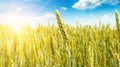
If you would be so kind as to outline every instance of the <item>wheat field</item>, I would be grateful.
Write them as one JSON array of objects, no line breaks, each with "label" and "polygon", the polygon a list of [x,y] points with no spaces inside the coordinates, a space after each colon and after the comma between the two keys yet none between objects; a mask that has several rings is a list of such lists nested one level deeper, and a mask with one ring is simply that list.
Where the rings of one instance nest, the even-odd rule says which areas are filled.
[{"label": "wheat field", "polygon": [[107,25],[101,24],[100,27],[96,26],[97,25],[92,26],[88,25],[84,26],[80,25],[82,24],[76,23],[76,26],[72,26],[67,24],[64,24],[61,18],[58,9],[56,12],[56,21],[58,24],[58,26],[48,24],[47,26],[43,26],[39,24],[36,28],[31,28],[29,25],[25,27],[22,27],[22,30],[18,33],[12,30],[12,28],[8,25],[2,26],[4,25],[0,25],[0,67],[120,67],[120,24],[118,12],[115,12],[116,20],[116,26],[115,28],[111,28],[109,24]]}]

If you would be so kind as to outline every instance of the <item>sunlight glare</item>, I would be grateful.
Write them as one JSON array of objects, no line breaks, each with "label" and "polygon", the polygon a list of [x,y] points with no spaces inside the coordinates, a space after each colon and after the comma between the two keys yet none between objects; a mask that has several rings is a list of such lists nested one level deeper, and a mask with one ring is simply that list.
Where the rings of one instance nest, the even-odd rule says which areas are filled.
[{"label": "sunlight glare", "polygon": [[12,27],[13,31],[17,32],[18,34],[21,30],[21,29],[20,25],[16,24],[15,23]]},{"label": "sunlight glare", "polygon": [[6,19],[8,23],[15,32],[20,32],[20,27],[21,23],[20,23],[22,19],[21,20],[21,16],[14,13],[11,13],[7,15],[6,18]]},{"label": "sunlight glare", "polygon": [[[12,11],[14,12],[8,12],[8,13],[4,15],[0,15],[0,19],[1,17],[0,22],[2,22],[2,24],[6,25],[6,24],[10,26],[12,29],[13,30],[17,32],[18,32],[22,29],[20,28],[23,27],[27,25],[31,25],[29,26],[34,27],[37,25],[37,22],[39,18],[36,16],[31,16],[19,13],[20,12],[16,12]],[[17,10],[22,10],[20,8]]]}]

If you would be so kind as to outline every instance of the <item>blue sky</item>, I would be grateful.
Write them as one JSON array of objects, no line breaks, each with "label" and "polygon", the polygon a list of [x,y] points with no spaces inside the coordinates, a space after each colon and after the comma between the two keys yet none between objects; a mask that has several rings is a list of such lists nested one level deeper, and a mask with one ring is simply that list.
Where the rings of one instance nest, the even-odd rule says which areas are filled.
[{"label": "blue sky", "polygon": [[41,24],[46,25],[49,20],[51,24],[56,24],[55,13],[56,8],[59,11],[64,22],[65,23],[73,25],[75,25],[76,21],[78,20],[81,24],[85,25],[88,24],[92,25],[97,24],[99,24],[99,20],[101,20],[103,24],[106,24],[111,23],[109,24],[114,25],[115,23],[115,15],[114,17],[115,10],[118,10],[119,14],[120,12],[120,0],[0,0],[0,9],[0,23],[5,24],[7,23],[12,25],[15,24],[29,24],[35,26],[36,26],[38,22],[38,20]]}]

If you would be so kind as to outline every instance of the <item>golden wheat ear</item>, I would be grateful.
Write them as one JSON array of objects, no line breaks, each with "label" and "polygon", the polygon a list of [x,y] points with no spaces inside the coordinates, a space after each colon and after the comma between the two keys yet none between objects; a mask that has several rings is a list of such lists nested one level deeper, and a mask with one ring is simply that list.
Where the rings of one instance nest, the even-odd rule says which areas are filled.
[{"label": "golden wheat ear", "polygon": [[119,40],[120,42],[120,28],[119,15],[117,9],[115,12],[116,21],[116,25],[118,33]]},{"label": "golden wheat ear", "polygon": [[59,27],[61,33],[64,40],[67,40],[67,37],[64,29],[60,15],[58,10],[57,9],[55,14],[56,14],[57,23]]}]

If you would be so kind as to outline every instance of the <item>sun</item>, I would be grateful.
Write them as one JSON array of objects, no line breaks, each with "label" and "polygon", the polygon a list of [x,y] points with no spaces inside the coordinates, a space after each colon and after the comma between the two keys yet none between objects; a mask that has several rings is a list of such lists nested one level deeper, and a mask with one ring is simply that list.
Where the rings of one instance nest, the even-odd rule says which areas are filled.
[{"label": "sun", "polygon": [[[10,26],[11,27],[13,31],[18,32],[22,31],[21,30],[21,27],[26,27],[24,26],[30,25],[33,29],[35,25],[36,27],[38,20],[39,22],[39,16],[29,15],[31,14],[27,15],[26,13],[27,12],[23,10],[22,8],[17,8],[16,10],[10,11],[9,11],[3,15],[0,15],[0,22],[3,22],[0,24],[6,25],[6,24]],[[24,11],[22,12],[21,13],[22,10]],[[29,13],[29,12],[28,11],[28,13]]]},{"label": "sun", "polygon": [[[15,13],[17,12],[12,12],[10,13],[9,13],[3,17],[5,18],[1,19],[4,21],[2,22],[6,22],[6,24],[10,26],[12,29],[13,30],[16,32],[20,32],[21,31],[21,27],[26,27],[24,26],[30,25],[32,29],[33,27],[34,29],[34,26],[38,25],[37,24],[37,20],[39,20],[39,18],[35,16],[28,16],[23,14]],[[37,25],[35,25],[35,24],[36,24]]]},{"label": "sun", "polygon": [[24,20],[22,17],[24,16],[14,13],[11,13],[7,15],[6,14],[5,19],[7,23],[12,29],[12,30],[16,32],[20,32],[22,23]]}]

